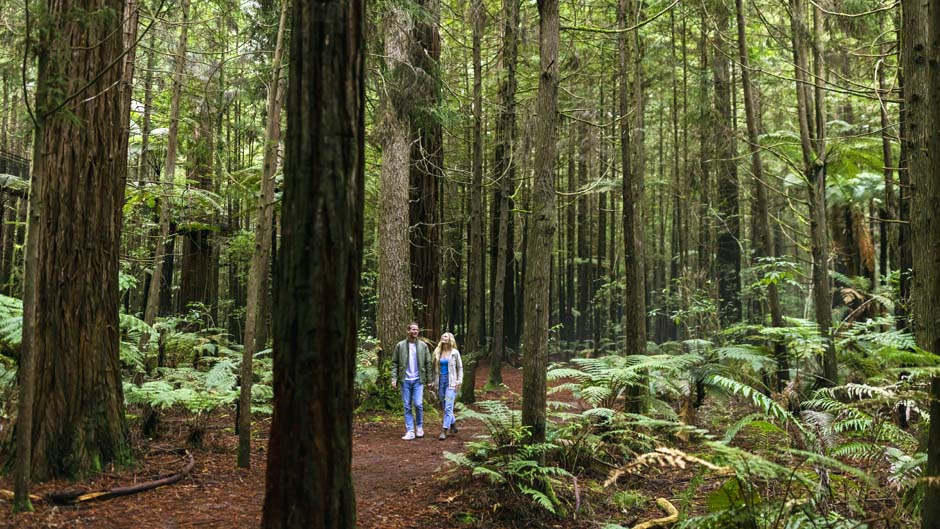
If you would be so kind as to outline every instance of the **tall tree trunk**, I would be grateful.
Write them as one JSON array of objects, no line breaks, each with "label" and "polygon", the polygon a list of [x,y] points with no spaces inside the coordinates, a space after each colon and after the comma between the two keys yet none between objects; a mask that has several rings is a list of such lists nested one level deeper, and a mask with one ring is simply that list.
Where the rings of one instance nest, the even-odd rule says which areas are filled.
[{"label": "tall tree trunk", "polygon": [[[566,201],[564,208],[566,212],[565,235],[565,254],[566,258],[565,271],[565,293],[566,304],[564,309],[563,324],[564,335],[567,341],[577,341],[576,322],[574,313],[575,303],[576,237],[576,208],[571,198]],[[575,135],[570,123],[566,126],[568,137],[567,162],[567,191],[570,197],[574,196],[577,189],[577,181],[575,171]]]},{"label": "tall tree trunk", "polygon": [[382,124],[382,163],[380,181],[379,232],[379,259],[378,336],[381,346],[380,366],[384,366],[389,358],[391,349],[399,339],[412,315],[410,261],[410,246],[408,236],[409,192],[409,175],[411,130],[405,110],[407,91],[413,78],[409,48],[412,21],[410,13],[400,6],[389,4],[386,16],[385,52],[388,72],[386,76],[388,96],[384,102]]},{"label": "tall tree trunk", "polygon": [[267,529],[310,528],[355,528],[355,498],[351,471],[353,395],[360,300],[359,289],[363,250],[365,98],[364,71],[365,57],[364,34],[366,14],[363,0],[294,0],[292,15],[289,86],[287,94],[286,162],[284,173],[282,247],[276,259],[274,318],[274,410],[269,447],[262,527]]},{"label": "tall tree trunk", "polygon": [[[179,40],[174,61],[169,129],[167,136],[167,147],[162,178],[163,182],[162,195],[160,202],[159,224],[160,236],[156,244],[153,269],[143,320],[149,325],[153,325],[161,305],[161,293],[165,288],[168,292],[172,282],[164,283],[164,268],[167,255],[172,255],[170,237],[170,213],[172,202],[178,142],[180,103],[182,91],[182,78],[186,60],[190,0],[181,0],[181,20]],[[148,338],[144,338],[144,343]]]},{"label": "tall tree trunk", "polygon": [[[629,35],[623,31],[627,24],[630,0],[620,0],[618,5],[619,42],[620,92],[619,97],[620,143],[623,177],[622,189],[623,205],[623,237],[624,263],[626,272],[623,302],[624,308],[624,355],[646,354],[646,319],[645,278],[641,245],[642,221],[642,199],[641,182],[644,174],[633,164],[630,131],[630,120],[628,66],[630,47],[628,40]],[[644,393],[637,388],[632,388],[627,405],[631,411],[639,411],[641,407],[640,399]]]},{"label": "tall tree trunk", "polygon": [[470,354],[465,366],[467,372],[461,394],[461,400],[466,403],[474,403],[475,372],[481,353],[481,345],[484,332],[484,316],[483,312],[485,303],[484,269],[483,178],[483,150],[482,75],[481,53],[482,41],[485,24],[485,8],[482,0],[473,0],[469,6],[469,14],[472,31],[473,91],[473,130],[470,202],[468,276],[468,324],[466,349]]},{"label": "tall tree trunk", "polygon": [[[877,66],[880,123],[882,131],[882,147],[885,183],[885,199],[879,214],[881,220],[880,225],[881,245],[880,274],[887,275],[899,265],[898,232],[896,223],[897,212],[896,183],[894,179],[894,163],[892,151],[892,126],[887,107],[888,103],[884,100],[891,94],[886,83],[885,69],[887,65],[881,61]],[[883,14],[880,19],[880,29],[884,32],[884,22],[887,15]]]},{"label": "tall tree trunk", "polygon": [[[216,287],[214,259],[214,244],[212,230],[205,227],[214,223],[214,214],[199,213],[190,219],[189,225],[183,233],[183,251],[180,261],[179,310],[185,314],[195,304],[204,312],[203,319],[207,324],[214,313]],[[210,98],[207,94],[200,105],[192,137],[192,142],[188,147],[187,160],[190,166],[187,175],[187,179],[195,189],[213,192],[214,132]]]},{"label": "tall tree trunk", "polygon": [[[579,193],[576,204],[577,228],[577,308],[578,312],[575,339],[580,342],[588,339],[590,328],[590,312],[589,308],[590,280],[590,228],[589,199],[587,193]],[[588,184],[588,159],[590,154],[586,123],[580,122],[576,126],[576,131],[578,148],[577,163],[577,181],[579,190],[583,191]]]},{"label": "tall tree trunk", "polygon": [[440,16],[440,0],[416,0],[423,12],[414,21],[413,64],[421,73],[417,78],[412,94],[418,94],[418,102],[414,104],[417,114],[413,114],[412,130],[418,137],[412,144],[411,157],[411,188],[413,196],[410,202],[412,289],[415,302],[414,313],[427,335],[436,340],[441,334],[441,302],[440,281],[441,259],[441,234],[438,202],[443,176],[444,159],[442,126],[434,111],[440,105],[441,97],[440,62],[441,48],[439,28]]},{"label": "tall tree trunk", "polygon": [[[743,90],[749,148],[751,155],[752,168],[756,201],[756,217],[755,256],[772,258],[776,257],[774,240],[769,221],[769,208],[764,179],[762,160],[760,154],[758,118],[750,75],[749,59],[744,12],[742,0],[735,0],[738,42],[738,58],[741,64]],[[774,357],[777,363],[777,391],[781,391],[785,383],[789,378],[789,361],[786,349],[782,343],[774,341]],[[767,287],[767,299],[773,327],[784,327],[777,285],[772,282]]]},{"label": "tall tree trunk", "polygon": [[266,108],[267,113],[263,164],[260,195],[257,207],[257,219],[254,250],[249,271],[244,342],[240,375],[240,394],[238,411],[239,441],[237,456],[237,467],[250,468],[251,434],[251,393],[253,374],[253,358],[258,349],[256,337],[257,330],[264,324],[262,308],[262,300],[266,294],[268,270],[271,257],[272,235],[271,226],[273,219],[275,182],[274,178],[277,167],[277,152],[280,139],[280,120],[285,82],[281,78],[283,42],[289,2],[282,0]]},{"label": "tall tree trunk", "polygon": [[[98,470],[107,462],[124,461],[128,456],[119,353],[119,319],[118,259],[127,163],[127,136],[131,66],[121,62],[125,33],[117,30],[126,15],[123,0],[90,1],[77,5],[70,0],[50,0],[46,6],[49,16],[40,41],[36,103],[37,128],[34,171],[38,182],[37,229],[29,234],[36,239],[28,307],[29,351],[35,370],[32,409],[32,472],[39,480],[54,476],[79,476]],[[83,11],[105,13],[90,19],[76,14]]]},{"label": "tall tree trunk", "polygon": [[[510,232],[512,224],[509,198],[512,193],[515,174],[513,156],[515,141],[515,101],[516,81],[515,72],[517,53],[517,30],[519,23],[519,0],[503,0],[503,27],[502,64],[505,71],[499,89],[501,108],[496,131],[497,140],[494,155],[494,178],[499,184],[499,223],[497,240],[496,281],[493,293],[494,304],[493,317],[493,337],[490,355],[490,367],[488,385],[495,386],[502,384],[501,363],[504,355],[506,318],[514,312],[514,306],[507,304],[507,279],[512,272],[509,268],[509,261],[514,259],[510,252]],[[512,288],[511,281],[508,288]]]},{"label": "tall tree trunk", "polygon": [[[925,10],[919,10],[927,22],[927,51],[928,63],[926,112],[923,117],[923,130],[928,133],[926,149],[921,153],[925,157],[924,172],[916,171],[911,165],[912,199],[912,249],[914,261],[913,291],[917,293],[914,299],[914,332],[918,346],[931,353],[940,353],[940,246],[938,242],[937,227],[940,222],[940,40],[940,6],[931,1]],[[940,529],[940,377],[934,375],[931,380],[929,393],[930,409],[930,423],[927,445],[928,460],[925,471],[926,490],[923,504],[922,529]],[[901,9],[907,9],[909,2],[904,2]]]},{"label": "tall tree trunk", "polygon": [[928,114],[928,30],[929,2],[925,0],[906,0],[902,3],[901,50],[902,86],[901,145],[902,149],[902,164],[899,174],[900,183],[899,212],[900,219],[899,236],[900,260],[900,298],[896,312],[899,327],[912,329],[910,322],[911,308],[911,276],[913,261],[913,233],[911,223],[916,212],[912,209],[912,192],[915,175],[928,175],[930,170],[930,161],[927,152],[930,127],[925,121]]},{"label": "tall tree trunk", "polygon": [[717,143],[716,155],[718,159],[718,213],[720,217],[720,227],[717,242],[717,262],[719,298],[719,315],[722,323],[726,325],[740,322],[742,311],[740,289],[740,226],[738,196],[738,176],[733,141],[731,97],[731,88],[728,59],[724,56],[724,36],[728,31],[729,14],[724,2],[715,2],[716,31],[715,36],[715,47],[719,52],[712,62],[715,79],[715,107],[720,133],[716,135]]},{"label": "tall tree trunk", "polygon": [[815,104],[811,105],[806,75],[809,71],[806,55],[806,41],[809,37],[807,28],[804,22],[804,5],[802,0],[790,0],[791,23],[798,109],[803,167],[808,186],[811,239],[813,266],[812,278],[815,315],[820,334],[826,340],[826,350],[823,356],[823,371],[818,385],[830,386],[838,384],[836,353],[831,331],[832,313],[828,267],[829,253],[829,239],[826,214],[825,87],[822,45],[822,13],[817,11],[814,17],[815,39],[814,64]]},{"label": "tall tree trunk", "polygon": [[522,424],[530,428],[528,439],[531,443],[544,442],[546,430],[546,373],[548,357],[548,318],[549,274],[551,251],[555,229],[555,193],[553,182],[557,138],[556,121],[559,76],[558,53],[560,25],[558,0],[537,0],[540,19],[540,72],[537,102],[537,127],[535,144],[539,146],[536,159],[530,209],[531,232],[526,267],[524,335]]}]

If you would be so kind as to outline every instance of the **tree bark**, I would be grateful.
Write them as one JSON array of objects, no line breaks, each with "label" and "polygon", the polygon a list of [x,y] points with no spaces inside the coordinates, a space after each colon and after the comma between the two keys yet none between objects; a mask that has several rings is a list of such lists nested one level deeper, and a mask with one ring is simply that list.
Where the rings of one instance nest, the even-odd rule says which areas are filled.
[{"label": "tree bark", "polygon": [[[927,51],[928,63],[926,113],[923,117],[925,130],[928,134],[927,148],[922,153],[926,159],[925,172],[912,171],[910,175],[912,185],[912,249],[914,261],[913,291],[917,293],[914,299],[914,332],[917,345],[931,353],[940,353],[940,245],[937,228],[940,218],[940,122],[940,6],[930,1],[922,19],[927,19]],[[928,459],[925,471],[926,484],[921,529],[940,529],[940,377],[934,375],[931,380],[929,392],[930,422],[927,444]],[[909,7],[906,1],[901,9]]]},{"label": "tree bark", "polygon": [[435,340],[441,335],[441,297],[440,286],[441,252],[440,219],[438,203],[443,176],[444,158],[442,126],[435,112],[441,101],[440,59],[441,49],[439,29],[440,17],[440,0],[416,0],[422,11],[420,16],[414,18],[414,32],[413,63],[417,73],[416,82],[410,97],[418,96],[412,111],[412,132],[417,135],[411,150],[411,184],[412,198],[410,202],[412,291],[415,304],[413,312],[425,330],[425,334]]},{"label": "tree bark", "polygon": [[353,396],[360,298],[359,286],[363,252],[365,97],[364,72],[365,56],[364,35],[366,14],[363,0],[297,0],[293,2],[291,39],[283,202],[282,243],[276,259],[274,318],[274,411],[268,455],[265,501],[262,516],[262,528],[355,528],[355,499],[351,472]]},{"label": "tree bark", "polygon": [[915,236],[912,229],[913,216],[917,213],[912,206],[912,191],[916,175],[927,175],[931,171],[927,152],[930,128],[926,120],[928,113],[928,30],[929,2],[925,0],[905,0],[902,4],[901,53],[903,108],[901,119],[902,123],[902,132],[901,136],[903,160],[900,175],[900,226],[899,241],[901,265],[900,299],[896,311],[899,325],[913,330],[909,320],[912,307],[911,270],[913,266],[913,240]]},{"label": "tree bark", "polygon": [[[630,130],[630,110],[628,98],[629,86],[628,73],[629,50],[628,34],[622,31],[619,38],[619,61],[621,90],[619,96],[620,143],[623,177],[622,187],[623,207],[622,213],[623,223],[623,241],[625,274],[624,309],[624,355],[646,354],[646,317],[645,278],[641,245],[642,221],[642,172],[638,172],[633,160]],[[632,411],[640,411],[642,406],[640,402],[643,392],[636,388],[631,388],[627,408]],[[627,27],[629,0],[619,0],[618,23],[621,31]]]},{"label": "tree bark", "polygon": [[[199,210],[191,212],[185,230],[181,230],[183,248],[180,262],[179,311],[184,314],[193,309],[199,310],[203,322],[208,325],[213,318],[217,291],[217,270],[213,231],[209,226],[215,223],[215,214],[206,212]],[[209,192],[213,191],[214,140],[213,115],[209,93],[207,93],[199,107],[191,142],[188,146],[187,160],[189,164],[187,180],[193,188]]]},{"label": "tree bark", "polygon": [[264,153],[260,194],[257,207],[257,230],[255,234],[255,243],[249,272],[244,343],[240,376],[240,394],[238,411],[239,441],[236,464],[240,468],[250,468],[251,435],[251,397],[253,374],[253,358],[259,347],[256,338],[257,331],[264,323],[262,301],[266,293],[268,269],[271,257],[272,233],[270,227],[273,221],[275,184],[274,177],[277,167],[277,153],[280,140],[280,119],[285,85],[281,78],[283,45],[288,11],[288,1],[282,1],[270,82],[268,90]]},{"label": "tree bark", "polygon": [[811,240],[813,264],[812,278],[815,315],[820,335],[826,340],[826,350],[823,356],[823,371],[817,384],[824,386],[830,386],[838,384],[836,351],[831,332],[832,312],[828,266],[829,254],[829,238],[826,213],[825,95],[822,58],[821,12],[817,12],[814,17],[815,38],[814,65],[815,103],[811,105],[807,79],[806,40],[808,36],[808,30],[804,22],[804,5],[802,0],[790,0],[797,101],[803,166],[808,187]]},{"label": "tree bark", "polygon": [[[40,43],[36,102],[37,130],[34,171],[38,184],[34,216],[35,247],[30,249],[31,284],[26,315],[31,360],[35,369],[32,409],[31,450],[32,474],[39,479],[57,476],[81,476],[101,469],[108,462],[123,462],[129,457],[119,356],[119,312],[118,261],[127,161],[128,92],[131,70],[122,58],[124,31],[113,31],[122,24],[125,4],[122,0],[50,0],[46,5],[48,16]],[[90,19],[77,16],[77,12],[105,13]]]},{"label": "tree bark", "polygon": [[[590,311],[589,307],[590,283],[590,228],[589,199],[586,193],[579,193],[576,203],[577,230],[577,306],[578,312],[575,339],[580,342],[588,338],[590,330]],[[588,184],[588,171],[589,145],[586,124],[579,122],[576,126],[576,134],[578,147],[577,166],[577,179],[578,189],[583,190]]]},{"label": "tree bark", "polygon": [[408,236],[409,192],[409,174],[411,131],[405,107],[409,84],[413,78],[409,48],[412,21],[409,13],[400,7],[390,3],[385,22],[385,50],[388,72],[386,77],[388,98],[383,102],[382,133],[382,163],[380,181],[379,232],[379,273],[378,336],[381,346],[380,366],[384,366],[390,357],[390,352],[411,318],[410,246]]},{"label": "tree bark", "polygon": [[[494,304],[493,317],[493,337],[490,355],[490,367],[488,385],[497,386],[502,385],[501,364],[504,354],[507,315],[513,314],[515,308],[511,304],[507,305],[507,278],[511,273],[509,262],[513,257],[510,253],[510,229],[511,224],[509,198],[512,193],[515,174],[513,156],[515,140],[515,102],[516,80],[515,73],[517,53],[517,30],[519,23],[519,0],[503,0],[503,41],[501,62],[505,71],[499,89],[501,107],[496,133],[497,138],[494,156],[494,178],[499,184],[499,224],[497,240],[496,281],[493,293]],[[513,288],[510,281],[509,289]]]},{"label": "tree bark", "polygon": [[556,124],[559,73],[558,52],[560,26],[558,0],[537,0],[540,19],[540,73],[537,100],[537,127],[535,144],[539,146],[536,159],[530,210],[531,229],[526,267],[524,334],[522,424],[529,428],[528,442],[539,443],[544,441],[546,430],[546,374],[548,355],[548,319],[549,273],[552,243],[555,229],[555,193],[553,182],[557,137]]},{"label": "tree bark", "polygon": [[474,403],[475,371],[481,351],[481,343],[484,332],[483,309],[485,302],[484,273],[483,176],[483,155],[482,72],[481,53],[482,39],[485,23],[485,8],[482,0],[474,0],[469,5],[472,30],[473,80],[473,130],[470,202],[468,276],[467,296],[468,300],[468,321],[466,349],[469,353],[465,368],[467,372],[461,393],[461,400],[466,403]]},{"label": "tree bark", "polygon": [[[738,179],[733,142],[731,95],[731,88],[728,59],[721,55],[724,51],[719,51],[712,62],[715,79],[715,108],[720,131],[717,135],[716,155],[718,159],[718,213],[720,217],[720,227],[717,240],[717,266],[719,286],[719,315],[722,325],[729,325],[740,321],[742,313],[740,290],[740,225],[738,195]],[[723,2],[715,2],[716,31],[715,36],[715,47],[719,50],[724,50],[724,36],[728,31],[729,14]]]},{"label": "tree bark", "polygon": [[[153,269],[144,316],[145,323],[152,326],[156,319],[161,303],[161,290],[171,288],[169,283],[164,284],[164,266],[168,254],[167,247],[170,243],[170,214],[177,156],[180,104],[182,89],[182,78],[186,60],[190,0],[181,0],[181,23],[179,41],[174,61],[169,128],[167,138],[167,149],[162,178],[163,184],[159,218],[160,236],[156,244]],[[142,342],[144,346],[149,337],[145,337]]]},{"label": "tree bark", "polygon": [[[760,154],[758,118],[751,81],[744,11],[742,0],[735,0],[738,41],[738,58],[742,66],[741,70],[749,147],[751,158],[755,192],[757,217],[756,221],[757,233],[755,237],[755,252],[758,257],[775,258],[775,246],[769,220],[769,206],[765,187],[762,160]],[[781,343],[774,342],[774,357],[777,363],[777,391],[781,391],[789,377],[789,360],[785,346]],[[767,287],[767,301],[771,317],[771,325],[776,328],[784,326],[778,291],[776,283],[770,283]]]}]

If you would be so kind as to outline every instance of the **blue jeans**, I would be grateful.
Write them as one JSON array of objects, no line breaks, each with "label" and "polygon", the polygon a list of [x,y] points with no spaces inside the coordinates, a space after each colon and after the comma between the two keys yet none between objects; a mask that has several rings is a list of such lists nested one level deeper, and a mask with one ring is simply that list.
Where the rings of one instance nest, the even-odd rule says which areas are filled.
[{"label": "blue jeans", "polygon": [[456,398],[456,390],[447,386],[446,384],[442,384],[439,388],[439,398],[444,412],[443,423],[443,428],[446,429],[450,428],[455,421],[454,411],[454,405]]},{"label": "blue jeans", "polygon": [[[414,431],[415,427],[415,418],[418,427],[423,427],[423,391],[424,387],[419,380],[405,380],[401,387],[404,410],[405,423],[407,431]],[[412,404],[414,407],[414,418],[412,414]]]}]

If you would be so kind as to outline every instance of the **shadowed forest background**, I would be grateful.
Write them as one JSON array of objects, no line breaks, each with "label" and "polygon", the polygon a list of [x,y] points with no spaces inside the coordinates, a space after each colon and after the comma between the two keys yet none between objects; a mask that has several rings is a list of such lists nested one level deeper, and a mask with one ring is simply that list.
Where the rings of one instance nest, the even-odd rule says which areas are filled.
[{"label": "shadowed forest background", "polygon": [[[291,527],[864,528],[940,527],[940,4],[927,0],[283,0],[0,0],[0,506],[2,527]],[[389,385],[391,353],[413,320],[432,351],[442,333],[453,332],[466,369],[457,407],[460,430],[439,443],[436,391],[425,390],[427,439],[402,441],[401,393]]]}]

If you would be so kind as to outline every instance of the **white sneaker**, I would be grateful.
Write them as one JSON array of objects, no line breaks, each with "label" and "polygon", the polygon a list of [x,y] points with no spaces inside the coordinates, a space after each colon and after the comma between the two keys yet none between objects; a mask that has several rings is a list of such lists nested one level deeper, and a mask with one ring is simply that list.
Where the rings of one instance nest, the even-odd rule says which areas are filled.
[{"label": "white sneaker", "polygon": [[415,432],[410,430],[401,438],[404,440],[411,440],[415,439]]},{"label": "white sneaker", "polygon": [[416,437],[421,438],[425,437],[424,436],[424,431],[422,426],[418,426],[417,429],[416,433]]}]

